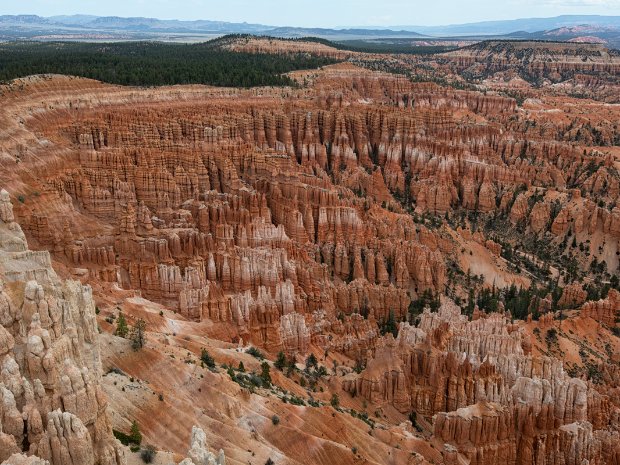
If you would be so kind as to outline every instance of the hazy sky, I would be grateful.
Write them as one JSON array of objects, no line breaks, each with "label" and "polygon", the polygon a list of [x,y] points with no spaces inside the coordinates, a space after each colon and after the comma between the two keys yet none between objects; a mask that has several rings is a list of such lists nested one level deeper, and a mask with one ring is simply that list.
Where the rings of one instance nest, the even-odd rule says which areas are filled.
[{"label": "hazy sky", "polygon": [[125,16],[143,16],[167,19],[205,19],[278,25],[332,27],[336,26],[440,25],[487,20],[532,17],[546,17],[564,14],[589,14],[620,15],[620,0],[0,0],[0,14],[37,14],[43,16],[80,13],[85,14]]}]

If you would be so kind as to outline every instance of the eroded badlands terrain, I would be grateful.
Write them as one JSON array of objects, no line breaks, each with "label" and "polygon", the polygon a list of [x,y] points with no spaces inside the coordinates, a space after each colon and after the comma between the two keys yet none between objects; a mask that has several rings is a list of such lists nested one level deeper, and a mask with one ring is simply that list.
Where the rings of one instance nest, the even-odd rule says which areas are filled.
[{"label": "eroded badlands terrain", "polygon": [[[156,463],[243,464],[437,464],[620,464],[619,337],[620,180],[619,109],[612,97],[620,64],[613,55],[586,70],[573,56],[554,68],[541,58],[541,73],[573,74],[535,86],[518,77],[503,53],[481,61],[488,67],[478,89],[460,90],[389,73],[359,54],[340,64],[292,74],[300,87],[240,89],[181,86],[146,89],[117,87],[79,78],[52,76],[24,78],[1,87],[0,134],[0,354],[0,462],[68,464],[119,464],[141,460],[113,438],[112,429],[128,434],[135,421],[144,441],[157,449]],[[471,79],[482,52],[475,48],[443,55],[425,66],[452,78]],[[130,327],[145,324],[146,344],[138,349],[117,331],[124,318]],[[602,76],[578,98],[565,89],[594,70]],[[233,45],[255,53],[273,52],[271,41]],[[300,44],[286,44],[281,53],[300,52]],[[504,92],[508,81],[518,87],[518,95]],[[400,66],[421,66],[394,56]],[[308,53],[329,53],[317,45]]]}]

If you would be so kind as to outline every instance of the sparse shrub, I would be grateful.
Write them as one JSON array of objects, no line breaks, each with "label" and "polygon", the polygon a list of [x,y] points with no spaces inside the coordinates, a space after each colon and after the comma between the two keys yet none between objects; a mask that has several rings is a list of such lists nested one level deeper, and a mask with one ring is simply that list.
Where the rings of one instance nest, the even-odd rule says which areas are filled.
[{"label": "sparse shrub", "polygon": [[108,370],[107,374],[113,373],[121,376],[125,376],[125,373],[120,369],[116,367],[112,367]]},{"label": "sparse shrub", "polygon": [[567,369],[567,372],[570,377],[578,377],[580,372],[579,368],[575,365],[571,366],[570,365]]},{"label": "sparse shrub", "polygon": [[287,360],[286,369],[287,367],[286,373],[286,377],[290,377],[293,372],[297,369],[296,366],[296,359],[294,355]]},{"label": "sparse shrub", "polygon": [[144,448],[140,451],[140,456],[143,461],[143,462],[148,464],[152,463],[154,459],[157,452],[153,446],[149,445]]},{"label": "sparse shrub", "polygon": [[412,425],[418,432],[422,432],[422,428],[417,422],[417,413],[416,411],[412,411],[409,415],[409,419],[412,424]]},{"label": "sparse shrub", "polygon": [[264,356],[262,352],[258,349],[252,346],[246,350],[246,353],[260,360],[264,360]]},{"label": "sparse shrub", "polygon": [[118,441],[122,444],[126,446],[130,444],[130,436],[122,432],[117,430],[113,430],[113,434]]},{"label": "sparse shrub", "polygon": [[363,362],[361,359],[357,359],[356,362],[354,369],[355,372],[359,374],[365,369]]},{"label": "sparse shrub", "polygon": [[134,450],[132,449],[133,453],[140,449],[139,448],[142,438],[139,428],[136,422],[134,421],[131,427],[130,434],[127,434],[120,431],[114,430],[113,431],[114,436],[124,445],[127,446],[138,447]]},{"label": "sparse shrub", "polygon": [[205,348],[202,348],[201,353],[201,361],[209,368],[215,368],[216,364],[213,358]]},{"label": "sparse shrub", "polygon": [[137,351],[143,348],[145,344],[146,340],[145,330],[146,328],[146,322],[142,319],[138,319],[131,332],[130,338],[132,342],[132,348]]},{"label": "sparse shrub", "polygon": [[277,415],[273,415],[271,419],[273,425],[278,425],[280,422],[280,420],[278,416]]},{"label": "sparse shrub", "polygon": [[546,341],[548,345],[552,344],[557,343],[557,330],[554,328],[552,328],[547,331],[546,336]]},{"label": "sparse shrub", "polygon": [[306,404],[303,398],[293,395],[288,399],[288,402],[294,405],[301,406],[305,406]]},{"label": "sparse shrub", "polygon": [[398,334],[398,326],[396,322],[394,311],[390,309],[388,318],[386,322],[382,324],[380,330],[381,330],[381,334],[386,335],[384,334],[391,333],[396,338]]},{"label": "sparse shrub", "polygon": [[277,355],[277,358],[273,365],[279,370],[282,371],[286,365],[286,358],[284,352],[280,351]]},{"label": "sparse shrub", "polygon": [[315,369],[318,365],[318,361],[316,357],[313,353],[311,353],[306,360],[306,371],[308,371],[312,368],[314,367]]},{"label": "sparse shrub", "polygon": [[338,395],[334,393],[331,398],[330,403],[333,408],[338,409],[340,405],[339,401],[339,397]]},{"label": "sparse shrub", "polygon": [[588,379],[592,381],[595,384],[601,384],[602,382],[602,374],[599,367],[593,364],[586,364],[587,368],[587,375]]}]

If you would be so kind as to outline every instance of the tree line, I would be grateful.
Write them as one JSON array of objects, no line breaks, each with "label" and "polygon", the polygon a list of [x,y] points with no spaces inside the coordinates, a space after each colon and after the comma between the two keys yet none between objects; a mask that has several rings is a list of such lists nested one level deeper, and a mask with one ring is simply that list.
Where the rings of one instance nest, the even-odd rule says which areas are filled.
[{"label": "tree line", "polygon": [[212,43],[180,44],[149,42],[95,43],[50,42],[45,43],[31,42],[11,42],[0,45],[0,80],[5,81],[36,74],[62,74],[94,79],[113,84],[141,86],[151,86],[185,84],[204,84],[218,86],[245,87],[264,86],[294,86],[295,82],[283,74],[292,71],[304,69],[314,69],[337,62],[332,59],[304,54],[289,55],[240,53],[223,50],[216,40]]}]

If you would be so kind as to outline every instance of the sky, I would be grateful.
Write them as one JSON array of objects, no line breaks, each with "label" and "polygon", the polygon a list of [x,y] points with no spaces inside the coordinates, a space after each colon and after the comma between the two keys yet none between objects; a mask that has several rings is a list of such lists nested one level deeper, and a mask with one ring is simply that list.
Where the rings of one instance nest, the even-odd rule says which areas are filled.
[{"label": "sky", "polygon": [[442,25],[491,20],[555,16],[565,14],[587,14],[620,15],[620,0],[102,0],[0,0],[0,14],[36,14],[42,16],[73,14],[89,14],[103,16],[139,16],[183,20],[202,19],[256,23],[279,26],[326,27],[415,25]]}]

